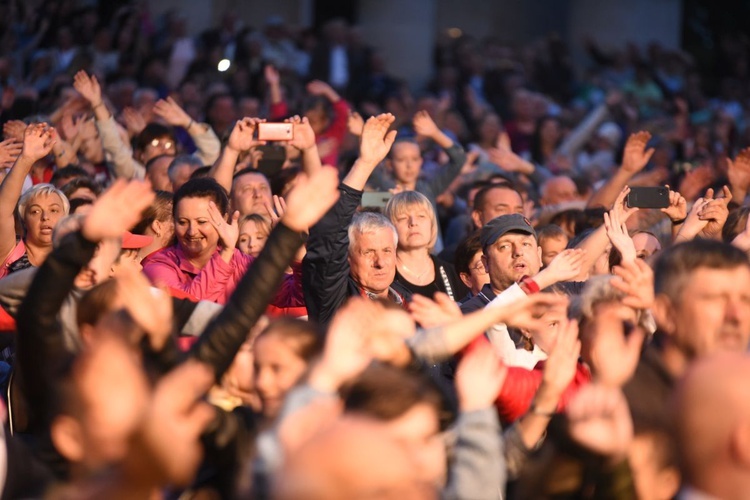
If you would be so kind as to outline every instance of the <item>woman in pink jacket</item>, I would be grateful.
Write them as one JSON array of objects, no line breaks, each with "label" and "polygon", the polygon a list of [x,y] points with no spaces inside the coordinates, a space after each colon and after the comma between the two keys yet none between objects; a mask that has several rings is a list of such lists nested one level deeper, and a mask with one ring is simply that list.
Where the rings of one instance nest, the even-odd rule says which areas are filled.
[{"label": "woman in pink jacket", "polygon": [[[176,243],[150,255],[143,261],[143,271],[154,284],[180,290],[200,300],[206,300],[224,304],[254,259],[235,248],[239,233],[237,212],[228,218],[228,197],[223,188],[211,178],[197,178],[187,182],[174,194],[174,214]],[[287,275],[272,305],[279,307],[295,307],[304,305],[301,287],[301,265],[295,264],[291,275]]]}]

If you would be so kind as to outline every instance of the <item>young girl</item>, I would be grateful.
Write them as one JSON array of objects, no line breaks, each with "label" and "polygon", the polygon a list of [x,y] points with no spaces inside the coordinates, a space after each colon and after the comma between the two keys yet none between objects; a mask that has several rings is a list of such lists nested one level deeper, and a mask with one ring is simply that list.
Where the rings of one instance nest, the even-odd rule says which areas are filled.
[{"label": "young girl", "polygon": [[271,224],[269,220],[258,214],[250,214],[243,217],[239,223],[239,236],[237,244],[237,248],[245,254],[257,257],[264,246],[269,234],[271,230]]}]

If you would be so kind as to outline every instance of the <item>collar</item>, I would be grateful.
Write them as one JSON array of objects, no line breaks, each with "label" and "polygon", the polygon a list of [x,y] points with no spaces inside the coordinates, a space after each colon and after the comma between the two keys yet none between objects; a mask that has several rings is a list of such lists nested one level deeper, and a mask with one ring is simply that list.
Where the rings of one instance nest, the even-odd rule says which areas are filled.
[{"label": "collar", "polygon": [[698,490],[690,486],[686,486],[678,493],[677,498],[680,500],[718,500],[718,498]]},{"label": "collar", "polygon": [[[397,292],[394,288],[389,286],[388,291],[388,299],[392,301],[401,307],[405,309],[405,301],[403,296]],[[365,288],[360,288],[361,296],[374,300],[380,298],[375,294],[364,289]]]},{"label": "collar", "polygon": [[496,296],[496,295],[489,283],[483,286],[481,290],[477,295],[488,303],[492,301]]}]

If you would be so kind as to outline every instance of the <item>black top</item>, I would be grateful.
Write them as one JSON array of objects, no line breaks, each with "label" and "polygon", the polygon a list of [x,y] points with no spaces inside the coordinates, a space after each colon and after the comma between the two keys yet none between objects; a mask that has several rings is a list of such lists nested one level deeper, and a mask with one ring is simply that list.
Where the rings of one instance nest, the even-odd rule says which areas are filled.
[{"label": "black top", "polygon": [[400,273],[396,270],[395,282],[399,283],[413,294],[417,294],[432,298],[435,292],[442,292],[448,294],[454,301],[458,301],[465,296],[469,290],[458,276],[453,265],[431,255],[434,268],[435,277],[434,281],[426,285],[418,285],[410,282]]}]

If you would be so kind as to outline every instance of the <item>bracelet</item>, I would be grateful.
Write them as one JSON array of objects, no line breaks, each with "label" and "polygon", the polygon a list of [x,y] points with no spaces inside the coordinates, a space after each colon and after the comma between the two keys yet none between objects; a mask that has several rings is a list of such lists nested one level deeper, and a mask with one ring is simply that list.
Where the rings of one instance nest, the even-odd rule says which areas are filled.
[{"label": "bracelet", "polygon": [[103,101],[100,101],[98,104],[94,105],[92,105],[92,109],[95,109],[103,105],[104,104]]},{"label": "bracelet", "polygon": [[66,151],[63,149],[61,153],[57,154],[56,157],[59,158],[63,157],[65,155]]},{"label": "bracelet", "polygon": [[556,414],[556,411],[549,412],[545,412],[540,410],[536,407],[535,403],[532,403],[531,407],[529,409],[529,413],[539,416],[551,418]]},{"label": "bracelet", "polygon": [[190,131],[189,130],[192,126],[194,124],[194,120],[192,119],[191,118],[188,124],[185,128],[186,131]]},{"label": "bracelet", "polygon": [[672,225],[674,226],[682,224],[686,221],[686,218],[683,218],[679,220],[675,220],[671,221]]},{"label": "bracelet", "polygon": [[519,281],[519,285],[524,292],[528,295],[534,294],[540,292],[540,286],[529,276],[523,276]]}]

